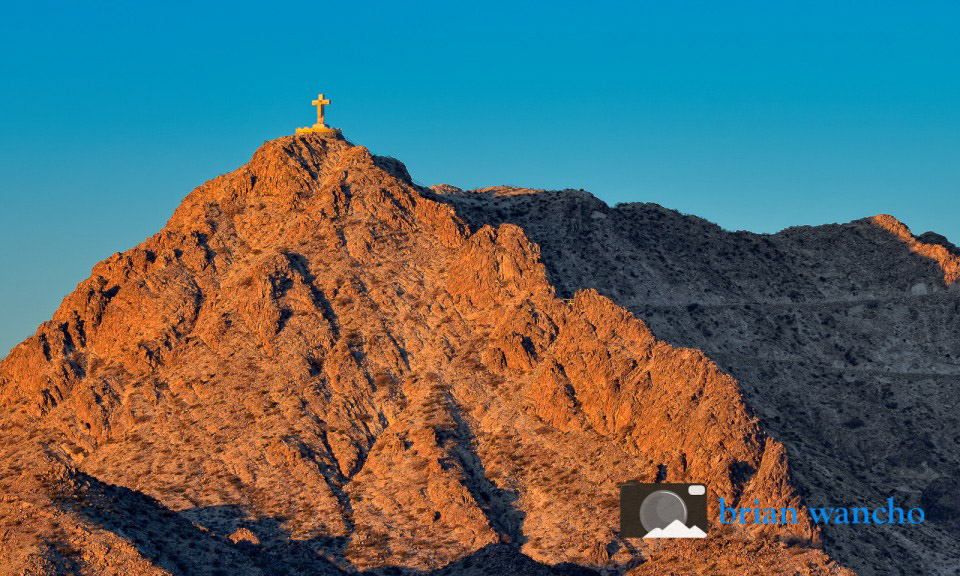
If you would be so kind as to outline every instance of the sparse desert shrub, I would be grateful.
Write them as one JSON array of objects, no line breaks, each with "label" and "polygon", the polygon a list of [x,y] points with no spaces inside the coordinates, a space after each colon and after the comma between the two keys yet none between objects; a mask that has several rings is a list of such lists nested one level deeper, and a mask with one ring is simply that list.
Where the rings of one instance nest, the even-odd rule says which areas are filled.
[{"label": "sparse desert shrub", "polygon": [[374,379],[374,386],[378,389],[391,389],[395,387],[394,379],[388,374],[384,372],[380,372]]},{"label": "sparse desert shrub", "polygon": [[356,329],[352,329],[346,334],[345,338],[347,345],[352,348],[356,348],[362,346],[363,340],[361,333]]}]

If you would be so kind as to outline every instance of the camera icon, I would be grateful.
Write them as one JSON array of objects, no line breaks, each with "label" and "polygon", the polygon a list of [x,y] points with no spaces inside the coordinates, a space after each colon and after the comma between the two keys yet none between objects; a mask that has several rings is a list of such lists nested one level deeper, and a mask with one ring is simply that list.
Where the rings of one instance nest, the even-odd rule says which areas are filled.
[{"label": "camera icon", "polygon": [[708,529],[707,518],[707,492],[705,484],[695,483],[650,483],[628,482],[620,485],[620,537],[631,538],[704,538]]}]

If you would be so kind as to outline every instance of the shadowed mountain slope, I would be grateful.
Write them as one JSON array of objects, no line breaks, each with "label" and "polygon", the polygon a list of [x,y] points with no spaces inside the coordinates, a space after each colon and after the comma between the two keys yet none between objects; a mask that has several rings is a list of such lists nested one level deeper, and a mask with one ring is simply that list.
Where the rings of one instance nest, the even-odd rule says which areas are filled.
[{"label": "shadowed mountain slope", "polygon": [[960,502],[954,486],[960,471],[960,251],[943,237],[930,232],[915,238],[903,224],[885,215],[840,225],[792,228],[770,235],[726,231],[711,223],[652,204],[625,204],[611,208],[587,192],[571,190],[552,192],[502,187],[465,192],[450,186],[437,186],[434,197],[451,204],[471,226],[517,224],[540,248],[549,279],[561,297],[592,288],[634,312],[659,337],[673,344],[701,349],[742,383],[743,394],[764,428],[785,444],[800,493],[809,506],[882,506],[892,496],[901,507],[924,507],[927,522],[919,526],[828,527],[822,533],[826,549],[833,557],[862,574],[960,574]]}]

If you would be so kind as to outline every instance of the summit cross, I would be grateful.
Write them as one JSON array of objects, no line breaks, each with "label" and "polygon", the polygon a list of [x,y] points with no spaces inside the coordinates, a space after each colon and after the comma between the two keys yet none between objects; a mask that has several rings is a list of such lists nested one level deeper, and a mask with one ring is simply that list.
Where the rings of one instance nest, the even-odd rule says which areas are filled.
[{"label": "summit cross", "polygon": [[317,123],[311,126],[296,129],[296,134],[311,134],[340,135],[340,130],[335,128],[328,127],[324,122],[324,107],[331,103],[330,99],[325,98],[324,94],[320,93],[315,100],[310,103],[317,108]]},{"label": "summit cross", "polygon": [[330,100],[325,98],[324,94],[320,93],[317,99],[312,101],[311,104],[317,107],[317,127],[325,127],[324,120],[324,106],[328,105],[332,102]]}]

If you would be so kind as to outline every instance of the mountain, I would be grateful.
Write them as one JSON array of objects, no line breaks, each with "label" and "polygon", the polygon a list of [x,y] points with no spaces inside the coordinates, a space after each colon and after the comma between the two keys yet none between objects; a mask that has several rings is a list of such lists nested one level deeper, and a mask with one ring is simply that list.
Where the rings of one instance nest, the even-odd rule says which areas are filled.
[{"label": "mountain", "polygon": [[825,526],[821,535],[826,552],[860,574],[960,574],[960,501],[955,486],[960,471],[960,287],[960,251],[943,237],[929,232],[916,237],[893,217],[882,215],[846,224],[792,228],[770,235],[726,231],[711,223],[652,204],[624,204],[613,207],[580,190],[547,191],[500,187],[467,192],[448,186],[437,186],[432,196],[453,205],[470,226],[516,224],[540,247],[548,278],[561,297],[593,289],[633,312],[660,338],[674,345],[700,349],[740,383],[744,400],[763,428],[785,445],[797,491],[809,506],[882,506],[892,496],[900,507],[923,507],[927,521],[917,526]]},{"label": "mountain", "polygon": [[[267,141],[244,167],[203,184],[184,199],[163,230],[132,249],[99,263],[54,314],[0,363],[0,569],[5,574],[488,574],[691,574],[850,574],[821,549],[820,533],[807,519],[801,474],[795,478],[793,458],[810,457],[786,449],[760,404],[758,417],[746,400],[757,396],[697,349],[679,347],[657,338],[645,322],[597,289],[571,290],[549,269],[556,262],[514,224],[474,225],[438,194],[414,184],[403,165],[336,136],[306,135]],[[714,498],[800,508],[801,523],[782,526],[721,526],[713,507],[710,536],[692,541],[648,541],[618,537],[618,484],[629,479],[706,482]]]}]

